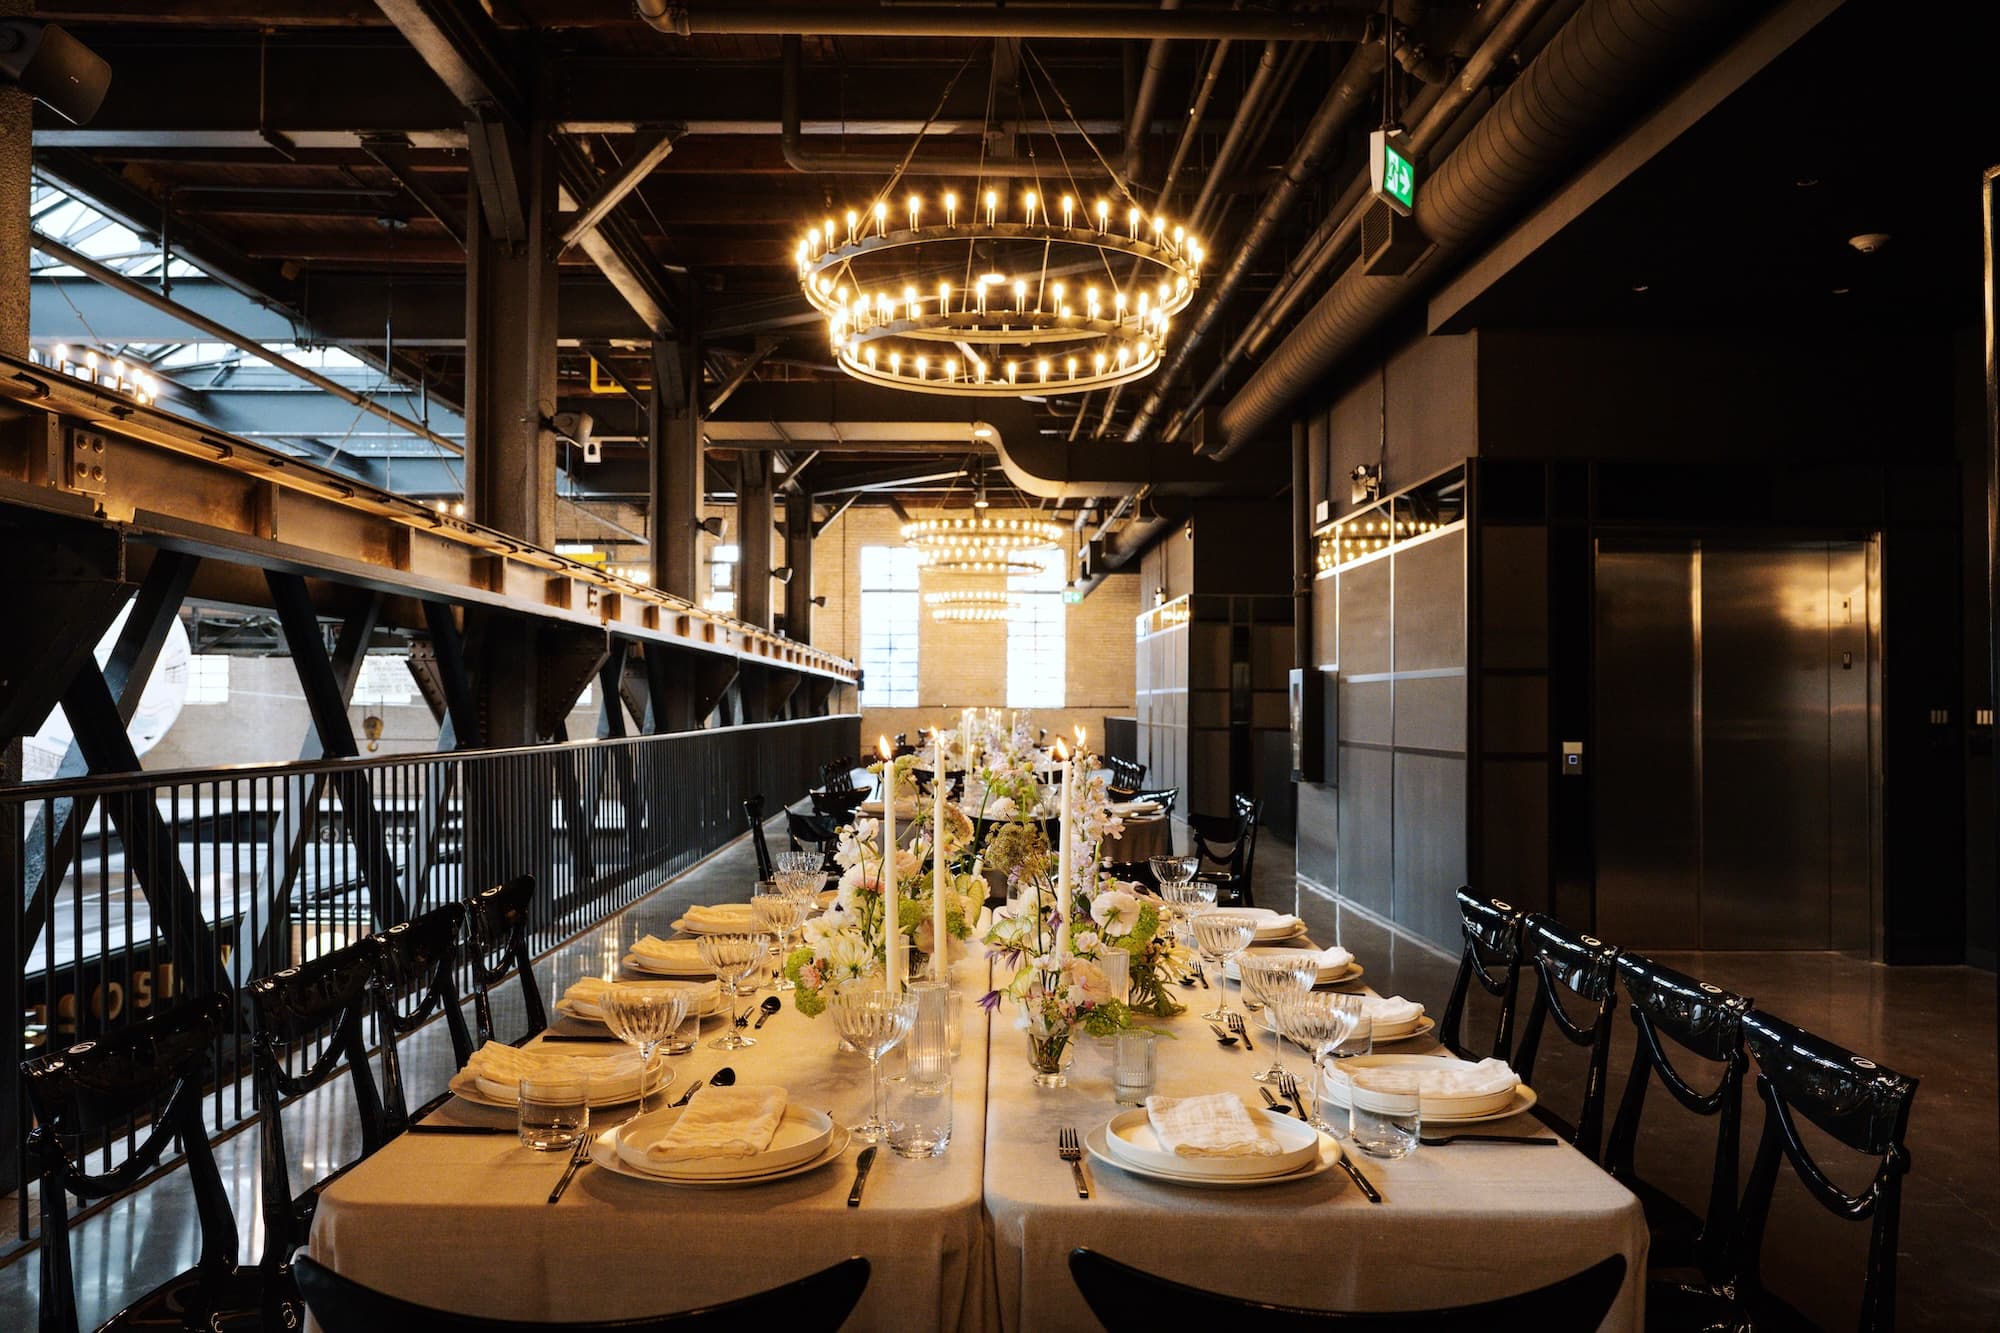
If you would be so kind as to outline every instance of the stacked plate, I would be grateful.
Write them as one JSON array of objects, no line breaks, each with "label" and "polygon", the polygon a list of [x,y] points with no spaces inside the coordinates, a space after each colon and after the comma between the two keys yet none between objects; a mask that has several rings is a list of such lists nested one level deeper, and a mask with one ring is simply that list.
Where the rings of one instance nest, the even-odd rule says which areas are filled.
[{"label": "stacked plate", "polygon": [[1307,930],[1304,922],[1295,916],[1279,913],[1269,909],[1250,907],[1233,907],[1227,909],[1231,914],[1255,918],[1257,923],[1252,943],[1261,944],[1277,943],[1303,936]]},{"label": "stacked plate", "polygon": [[763,930],[753,905],[747,902],[740,902],[691,907],[688,911],[671,923],[675,930],[692,935],[757,933]]},{"label": "stacked plate", "polygon": [[[1424,1124],[1465,1124],[1501,1119],[1526,1111],[1536,1103],[1536,1094],[1526,1085],[1516,1081],[1510,1086],[1468,1093],[1438,1091],[1420,1085],[1421,1117]],[[1446,1056],[1378,1054],[1331,1062],[1321,1080],[1320,1094],[1336,1105],[1346,1107],[1348,1090],[1343,1072],[1372,1067],[1409,1069],[1421,1075],[1451,1070],[1462,1076],[1475,1068],[1473,1063]]]},{"label": "stacked plate", "polygon": [[[702,982],[687,980],[663,980],[651,982],[633,982],[619,983],[654,990],[677,990],[687,992],[699,1016],[708,1017],[723,1012],[725,1001],[718,984],[714,981]],[[558,1014],[585,1022],[603,1023],[603,1013],[596,1003],[580,994],[576,986],[552,1005]]]},{"label": "stacked plate", "polygon": [[1377,1044],[1407,1041],[1427,1035],[1434,1029],[1434,1023],[1424,1012],[1421,1004],[1405,1001],[1398,997],[1383,997],[1369,996],[1364,1001],[1364,1011],[1372,1018],[1372,1041]]},{"label": "stacked plate", "polygon": [[697,942],[691,939],[660,940],[650,936],[634,944],[623,960],[625,966],[639,972],[657,976],[714,978],[715,971],[701,958]]},{"label": "stacked plate", "polygon": [[[1364,973],[1363,967],[1352,959],[1350,954],[1347,961],[1329,965],[1322,957],[1315,985],[1325,985],[1350,981],[1360,978]],[[1245,955],[1256,955],[1267,954],[1288,956],[1301,952],[1297,949],[1252,947],[1244,951]],[[1240,975],[1235,958],[1231,958],[1225,965],[1225,975],[1231,980],[1240,982]]]},{"label": "stacked plate", "polygon": [[1262,1109],[1245,1109],[1280,1144],[1281,1152],[1274,1156],[1222,1157],[1183,1157],[1162,1146],[1144,1109],[1127,1112],[1090,1131],[1085,1143],[1094,1157],[1129,1173],[1153,1180],[1204,1188],[1246,1188],[1285,1183],[1315,1176],[1339,1164],[1340,1149],[1336,1141],[1289,1115],[1274,1115]]},{"label": "stacked plate", "polygon": [[742,1157],[716,1157],[656,1163],[647,1153],[683,1114],[683,1108],[667,1108],[637,1117],[599,1135],[592,1149],[592,1161],[617,1174],[646,1181],[692,1187],[731,1187],[775,1181],[808,1172],[840,1157],[849,1143],[849,1131],[835,1126],[826,1112],[790,1104],[765,1152]]},{"label": "stacked plate", "polygon": [[1148,800],[1138,800],[1129,802],[1113,802],[1108,804],[1107,808],[1109,812],[1122,818],[1145,818],[1160,815],[1164,810],[1159,802]]}]

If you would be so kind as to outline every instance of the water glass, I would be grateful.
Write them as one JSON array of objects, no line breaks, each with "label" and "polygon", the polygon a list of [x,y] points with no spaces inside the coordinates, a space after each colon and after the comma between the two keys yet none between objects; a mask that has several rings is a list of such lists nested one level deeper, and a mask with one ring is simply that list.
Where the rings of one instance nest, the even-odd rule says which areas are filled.
[{"label": "water glass", "polygon": [[951,1054],[949,1001],[955,993],[948,984],[934,981],[912,982],[908,989],[916,1004],[915,1015],[909,1033],[900,1047],[904,1055],[905,1071],[909,1077],[920,1082],[934,1082],[949,1079]]},{"label": "water glass", "polygon": [[828,1006],[841,1036],[870,1061],[873,1101],[870,1116],[851,1131],[862,1141],[872,1143],[881,1139],[886,1133],[886,1111],[884,1103],[884,1082],[880,1065],[882,1056],[905,1038],[915,1018],[916,1002],[907,994],[893,994],[862,982],[839,989],[830,997]]},{"label": "water glass", "polygon": [[655,1075],[654,1052],[680,1025],[686,1013],[689,992],[679,988],[640,983],[620,983],[606,987],[599,1001],[605,1024],[611,1033],[638,1050],[642,1063],[640,1113],[645,1111],[645,1096]]},{"label": "water glass", "polygon": [[901,1157],[917,1159],[942,1156],[949,1146],[953,1121],[953,1084],[948,1074],[938,1080],[905,1075],[886,1080],[887,1142],[892,1151]]},{"label": "water glass", "polygon": [[[1196,916],[1193,923],[1194,939],[1204,960],[1214,963],[1220,971],[1230,960],[1248,947],[1254,937],[1257,921],[1246,914],[1212,909]],[[1214,1023],[1226,1022],[1230,1016],[1224,990],[1219,983],[1216,988],[1216,1008],[1199,1016],[1205,1020]]]},{"label": "water glass", "polygon": [[518,1137],[523,1145],[537,1151],[569,1150],[589,1129],[588,1079],[583,1077],[555,1074],[544,1074],[520,1078],[518,1086]]},{"label": "water glass", "polygon": [[1114,1039],[1114,1100],[1121,1105],[1143,1105],[1155,1091],[1157,1066],[1157,1047],[1155,1033],[1143,1030],[1128,1030],[1117,1033]]},{"label": "water glass", "polygon": [[755,935],[705,935],[698,938],[697,945],[701,958],[715,973],[729,999],[728,1011],[732,1021],[719,1036],[708,1043],[712,1049],[735,1050],[756,1045],[755,1039],[743,1035],[735,1001],[744,994],[744,983],[754,975],[764,959],[765,950],[763,937]]},{"label": "water glass", "polygon": [[1368,1155],[1396,1160],[1410,1154],[1417,1147],[1421,1126],[1419,1077],[1408,1070],[1380,1068],[1355,1069],[1347,1079],[1352,1142]]},{"label": "water glass", "polygon": [[1106,978],[1113,996],[1122,1003],[1129,1003],[1131,989],[1130,968],[1131,955],[1126,950],[1116,947],[1107,947],[1101,953],[1097,961]]},{"label": "water glass", "polygon": [[663,1040],[659,1049],[668,1055],[680,1056],[692,1053],[699,1041],[701,1014],[706,1004],[691,994],[682,1019],[669,1036]]}]

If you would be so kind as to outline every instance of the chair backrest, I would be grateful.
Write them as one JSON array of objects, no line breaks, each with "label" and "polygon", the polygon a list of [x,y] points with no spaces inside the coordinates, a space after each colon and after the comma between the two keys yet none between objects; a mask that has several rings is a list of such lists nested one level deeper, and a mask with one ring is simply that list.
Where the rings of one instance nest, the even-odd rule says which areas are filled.
[{"label": "chair backrest", "polygon": [[[1767,1108],[1763,1130],[1744,1194],[1733,1265],[1736,1298],[1752,1309],[1761,1291],[1760,1250],[1781,1154],[1813,1198],[1839,1218],[1872,1222],[1859,1325],[1863,1331],[1894,1327],[1896,1265],[1901,1181],[1912,1165],[1904,1134],[1918,1082],[1762,1011],[1754,1009],[1742,1019],[1745,1046],[1758,1067],[1757,1089]],[[1841,1189],[1826,1175],[1799,1134],[1801,1117],[1847,1148],[1876,1160],[1876,1169],[1866,1186],[1854,1194]]]},{"label": "chair backrest", "polygon": [[[1573,932],[1552,917],[1531,913],[1522,925],[1522,952],[1533,967],[1536,990],[1512,1065],[1523,1082],[1531,1082],[1543,1031],[1551,1022],[1566,1042],[1589,1050],[1581,1110],[1570,1124],[1538,1104],[1536,1113],[1594,1161],[1599,1157],[1616,992],[1618,950],[1588,935]],[[1580,1016],[1570,1012],[1566,995],[1581,1003]]]},{"label": "chair backrest", "polygon": [[773,863],[763,829],[765,801],[761,794],[745,798],[740,804],[747,829],[752,839],[760,879],[769,880],[774,874]]},{"label": "chair backrest", "polygon": [[[229,1023],[234,1006],[228,996],[211,992],[102,1038],[21,1063],[21,1072],[37,1122],[27,1141],[29,1160],[40,1175],[40,1329],[47,1333],[76,1333],[78,1324],[69,1233],[69,1194],[87,1202],[128,1190],[153,1171],[177,1136],[181,1140],[196,1208],[201,1244],[188,1320],[203,1327],[221,1286],[236,1272],[237,1230],[199,1110],[212,1050]],[[147,1138],[110,1170],[96,1175],[87,1171],[86,1135],[152,1112]]]},{"label": "chair backrest", "polygon": [[821,786],[828,795],[852,792],[857,788],[852,774],[857,762],[852,756],[844,756],[820,767]]},{"label": "chair backrest", "polygon": [[787,809],[788,836],[793,850],[801,851],[812,849],[829,855],[838,845],[840,822],[832,816],[803,814]]},{"label": "chair backrest", "polygon": [[[383,1028],[383,1092],[387,1129],[398,1134],[409,1122],[409,1110],[396,1039],[412,1032],[442,1011],[451,1042],[456,1067],[463,1068],[474,1048],[457,989],[456,973],[466,909],[463,903],[448,903],[381,933],[377,938],[382,949],[381,1019]],[[403,1009],[403,1002],[414,997],[414,1007]]]},{"label": "chair backrest", "polygon": [[[1467,885],[1457,891],[1464,948],[1440,1027],[1440,1041],[1455,1055],[1466,1059],[1509,1058],[1512,1046],[1519,978],[1522,966],[1521,935],[1525,912],[1502,900],[1477,896]],[[1470,985],[1474,983],[1501,1003],[1495,1038],[1489,1050],[1464,1041],[1462,1029]]]},{"label": "chair backrest", "polygon": [[[1695,1246],[1698,1263],[1710,1280],[1721,1280],[1736,1222],[1742,1081],[1749,1062],[1743,1047],[1742,1021],[1753,1005],[1748,999],[1660,965],[1644,955],[1622,952],[1616,962],[1637,1036],[1630,1073],[1606,1146],[1605,1165],[1614,1177],[1628,1184],[1638,1178],[1634,1160],[1640,1120],[1651,1076],[1655,1074],[1679,1104],[1696,1115],[1717,1117],[1717,1132],[1709,1198]],[[1723,1067],[1715,1086],[1705,1093],[1694,1088],[1667,1044]]]},{"label": "chair backrest", "polygon": [[1336,1329],[1346,1333],[1488,1333],[1498,1329],[1532,1329],[1539,1333],[1589,1333],[1600,1326],[1624,1283],[1626,1260],[1616,1254],[1572,1275],[1532,1291],[1471,1305],[1384,1313],[1326,1311],[1230,1297],[1188,1286],[1122,1263],[1083,1247],[1071,1251],[1069,1263],[1073,1278],[1088,1305],[1108,1333],[1152,1333],[1162,1327],[1207,1327],[1255,1329],[1260,1333],[1287,1333],[1292,1330]]},{"label": "chair backrest", "polygon": [[1119,880],[1138,884],[1149,891],[1158,892],[1157,877],[1148,861],[1132,862],[1107,862],[1100,865],[1103,872]]},{"label": "chair backrest", "polygon": [[1247,879],[1252,875],[1254,867],[1254,857],[1264,802],[1245,793],[1236,793],[1232,799],[1232,810],[1244,827],[1246,844],[1243,859],[1243,875]]},{"label": "chair backrest", "polygon": [[1109,756],[1104,761],[1111,774],[1107,789],[1113,800],[1133,800],[1144,784],[1147,767],[1129,759]]},{"label": "chair backrest", "polygon": [[393,1329],[421,1329],[429,1333],[553,1333],[560,1329],[582,1333],[734,1333],[771,1326],[780,1320],[789,1333],[832,1333],[843,1324],[864,1293],[871,1273],[868,1260],[856,1256],[788,1284],[733,1301],[678,1313],[603,1321],[544,1323],[458,1314],[429,1308],[386,1295],[344,1277],[303,1256],[296,1263],[297,1280],[308,1307],[324,1333],[379,1333]]},{"label": "chair backrest", "polygon": [[[372,936],[289,969],[252,981],[246,988],[252,1010],[256,1097],[260,1119],[261,1197],[266,1231],[265,1268],[280,1269],[304,1238],[311,1219],[311,1193],[293,1195],[281,1111],[286,1100],[300,1096],[335,1077],[344,1059],[358,1111],[364,1157],[376,1151],[387,1138],[385,1114],[368,1057],[365,1020],[376,1006],[383,959],[379,939]],[[327,1040],[310,1066],[295,1076],[285,1068],[287,1049],[323,1032]]]},{"label": "chair backrest", "polygon": [[1148,800],[1156,802],[1162,806],[1163,813],[1170,818],[1173,814],[1179,793],[1178,788],[1139,790],[1134,793],[1133,800],[1138,801]]},{"label": "chair backrest", "polygon": [[820,791],[816,790],[809,793],[814,813],[818,815],[832,817],[843,822],[850,818],[856,809],[869,798],[868,789],[855,787],[850,780],[845,789]]},{"label": "chair backrest", "polygon": [[1234,815],[1214,815],[1190,814],[1186,820],[1191,836],[1193,847],[1199,859],[1198,871],[1222,875],[1232,880],[1242,879],[1246,832],[1240,818]]},{"label": "chair backrest", "polygon": [[530,912],[537,888],[533,877],[525,875],[479,892],[468,904],[468,954],[473,982],[476,1037],[480,1044],[496,1039],[490,992],[511,973],[518,976],[528,1026],[522,1041],[547,1027],[548,1019],[529,944]]}]

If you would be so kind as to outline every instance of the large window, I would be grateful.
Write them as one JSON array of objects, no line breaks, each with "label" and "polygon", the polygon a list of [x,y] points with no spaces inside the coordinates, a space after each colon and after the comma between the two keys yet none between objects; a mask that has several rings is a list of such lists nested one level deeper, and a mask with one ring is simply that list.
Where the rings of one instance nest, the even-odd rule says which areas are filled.
[{"label": "large window", "polygon": [[865,707],[916,707],[919,701],[918,648],[920,613],[917,553],[908,547],[863,546],[860,553],[861,588],[859,665],[864,675],[860,703]]},{"label": "large window", "polygon": [[1066,703],[1066,660],[1063,592],[1066,561],[1062,552],[1050,552],[1040,573],[1011,575],[1008,589],[1018,609],[1008,623],[1007,706],[1011,708],[1061,708]]}]

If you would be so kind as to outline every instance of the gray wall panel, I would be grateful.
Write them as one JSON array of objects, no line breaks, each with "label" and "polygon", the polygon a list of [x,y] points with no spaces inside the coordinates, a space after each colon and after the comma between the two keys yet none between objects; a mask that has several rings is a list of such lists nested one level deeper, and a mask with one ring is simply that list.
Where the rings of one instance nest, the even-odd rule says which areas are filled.
[{"label": "gray wall panel", "polygon": [[1485,760],[1482,765],[1482,861],[1472,881],[1479,890],[1532,910],[1549,909],[1549,847],[1547,835],[1549,808],[1547,765],[1537,761]]},{"label": "gray wall panel", "polygon": [[1387,752],[1342,745],[1339,756],[1338,827],[1341,833],[1337,843],[1338,891],[1365,908],[1386,916],[1393,910],[1392,885],[1393,868],[1391,810],[1392,780],[1391,755]]},{"label": "gray wall panel", "polygon": [[1395,756],[1394,873],[1393,917],[1400,925],[1446,948],[1454,948],[1459,934],[1455,890],[1466,881],[1465,848],[1465,760],[1400,753]]},{"label": "gray wall panel", "polygon": [[1466,745],[1466,681],[1462,675],[1436,677],[1400,678],[1394,682],[1393,703],[1395,744],[1399,748],[1414,748],[1463,752]]},{"label": "gray wall panel", "polygon": [[1548,595],[1547,580],[1548,543],[1545,528],[1492,525],[1481,532],[1482,651],[1485,668],[1544,668],[1547,664]]},{"label": "gray wall panel", "polygon": [[1383,673],[1391,670],[1389,605],[1390,571],[1388,560],[1379,559],[1338,574],[1340,605],[1340,655],[1338,664],[1344,676]]},{"label": "gray wall panel", "polygon": [[1297,870],[1299,875],[1329,888],[1337,884],[1338,868],[1336,861],[1338,832],[1337,789],[1331,786],[1318,784],[1298,784]]},{"label": "gray wall panel", "polygon": [[1342,676],[1338,684],[1339,736],[1344,741],[1386,746],[1392,743],[1392,683],[1386,680],[1354,682]]},{"label": "gray wall panel", "polygon": [[1462,529],[1402,548],[1394,552],[1393,669],[1400,672],[1465,665],[1464,602],[1464,546]]}]

